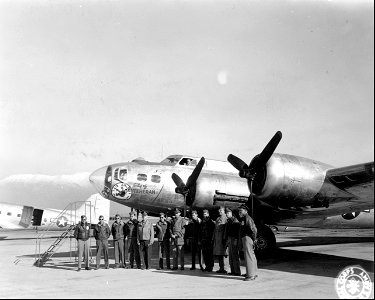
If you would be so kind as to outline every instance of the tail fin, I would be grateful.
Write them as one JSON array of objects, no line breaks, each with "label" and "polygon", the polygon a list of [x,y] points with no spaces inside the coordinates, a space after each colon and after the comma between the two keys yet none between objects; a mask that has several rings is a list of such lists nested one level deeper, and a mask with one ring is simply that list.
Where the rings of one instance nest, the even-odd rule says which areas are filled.
[{"label": "tail fin", "polygon": [[98,221],[100,214],[104,217],[105,222],[109,222],[110,208],[110,200],[104,198],[97,193],[93,195],[87,200],[91,202],[92,209],[91,214],[91,222],[93,223]]}]

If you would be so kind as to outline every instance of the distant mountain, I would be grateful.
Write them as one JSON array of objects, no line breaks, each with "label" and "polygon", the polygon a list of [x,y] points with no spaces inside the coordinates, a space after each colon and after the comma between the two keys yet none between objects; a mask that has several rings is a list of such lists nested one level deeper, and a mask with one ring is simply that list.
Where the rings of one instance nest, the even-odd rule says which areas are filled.
[{"label": "distant mountain", "polygon": [[[22,205],[27,205],[39,208],[49,208],[64,209],[70,202],[84,201],[97,192],[89,181],[89,177],[90,173],[87,172],[68,175],[56,175],[26,174],[12,175],[0,180],[0,202],[4,202]],[[110,211],[111,215],[117,213],[124,215],[128,213],[131,209],[117,203],[111,202],[111,207]]]}]

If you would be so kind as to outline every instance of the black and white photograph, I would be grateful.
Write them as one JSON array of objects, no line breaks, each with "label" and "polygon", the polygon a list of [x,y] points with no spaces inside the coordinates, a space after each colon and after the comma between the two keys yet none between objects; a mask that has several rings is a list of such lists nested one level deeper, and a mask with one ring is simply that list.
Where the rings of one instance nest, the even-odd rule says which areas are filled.
[{"label": "black and white photograph", "polygon": [[55,298],[76,299],[163,299],[167,298],[200,299],[374,299],[374,2],[370,0],[6,0],[0,0],[0,299],[41,299]]}]

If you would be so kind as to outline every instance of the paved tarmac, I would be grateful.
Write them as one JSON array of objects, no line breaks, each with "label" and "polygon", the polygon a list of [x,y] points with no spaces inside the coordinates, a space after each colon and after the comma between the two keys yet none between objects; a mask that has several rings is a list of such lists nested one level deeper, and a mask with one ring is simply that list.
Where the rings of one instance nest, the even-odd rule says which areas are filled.
[{"label": "paved tarmac", "polygon": [[[276,234],[279,249],[272,258],[264,258],[258,260],[259,274],[258,280],[245,282],[239,277],[190,270],[190,251],[185,254],[185,271],[156,270],[158,262],[156,246],[153,250],[152,270],[124,269],[105,269],[76,272],[75,252],[70,249],[74,250],[74,240],[71,246],[69,239],[43,268],[33,267],[35,256],[35,231],[0,231],[0,298],[289,298],[338,298],[335,289],[335,278],[342,269],[350,265],[359,265],[366,270],[374,283],[374,229],[358,230],[330,230],[291,228],[287,231]],[[42,242],[41,249],[45,251],[60,233],[54,232]],[[92,254],[95,255],[95,241],[91,240]],[[110,257],[113,258],[113,248],[110,247]],[[241,270],[246,271],[242,260]],[[110,259],[111,268],[115,260]],[[215,271],[219,263],[215,260]],[[371,298],[375,297],[372,291]]]}]

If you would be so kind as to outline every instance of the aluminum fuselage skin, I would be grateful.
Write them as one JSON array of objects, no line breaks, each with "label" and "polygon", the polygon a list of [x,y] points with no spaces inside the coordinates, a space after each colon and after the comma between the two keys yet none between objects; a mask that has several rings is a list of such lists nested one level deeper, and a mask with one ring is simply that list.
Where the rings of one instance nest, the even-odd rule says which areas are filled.
[{"label": "aluminum fuselage skin", "polygon": [[[285,154],[274,153],[271,157],[262,171],[260,183],[254,190],[255,197],[274,208],[287,211],[308,212],[309,216],[301,223],[301,219],[295,216],[275,220],[275,223],[281,223],[291,226],[306,223],[316,222],[316,218],[338,215],[350,212],[354,209],[360,211],[369,208],[368,204],[356,206],[351,202],[356,196],[338,188],[326,180],[326,172],[334,167],[311,159]],[[148,162],[143,160],[116,164],[104,167],[96,171],[90,176],[90,180],[101,194],[108,199],[135,209],[146,210],[152,213],[167,212],[177,207],[184,208],[184,196],[175,192],[176,186],[171,177],[172,173],[177,173],[185,183],[195,167],[180,165],[181,161],[187,157],[197,160],[200,158],[175,154],[176,159],[174,164]],[[215,209],[221,205],[237,208],[246,201],[250,194],[247,180],[238,176],[238,171],[227,162],[207,159],[197,180],[193,202],[190,209]],[[119,174],[124,171],[126,175],[125,179],[121,179]],[[373,198],[373,187],[368,196]],[[345,201],[335,201],[338,198]]]}]

